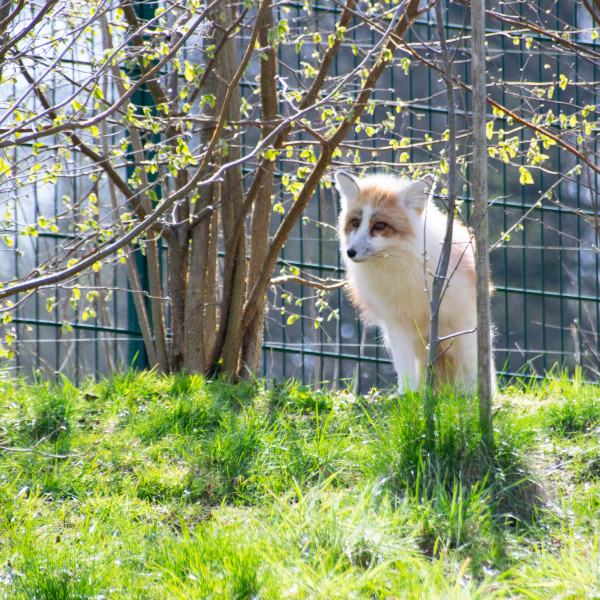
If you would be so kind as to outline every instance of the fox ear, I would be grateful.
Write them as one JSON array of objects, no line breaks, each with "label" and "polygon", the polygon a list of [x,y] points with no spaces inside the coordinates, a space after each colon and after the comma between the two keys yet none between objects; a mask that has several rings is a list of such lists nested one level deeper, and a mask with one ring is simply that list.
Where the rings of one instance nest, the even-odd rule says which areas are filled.
[{"label": "fox ear", "polygon": [[357,180],[355,177],[348,173],[343,171],[338,171],[335,174],[336,189],[337,188],[342,198],[342,203],[354,202],[358,196],[359,192],[359,188]]},{"label": "fox ear", "polygon": [[409,186],[400,192],[399,197],[407,207],[415,209],[420,213],[424,210],[429,195],[433,189],[435,184],[435,179],[429,175],[422,179],[410,184]]}]

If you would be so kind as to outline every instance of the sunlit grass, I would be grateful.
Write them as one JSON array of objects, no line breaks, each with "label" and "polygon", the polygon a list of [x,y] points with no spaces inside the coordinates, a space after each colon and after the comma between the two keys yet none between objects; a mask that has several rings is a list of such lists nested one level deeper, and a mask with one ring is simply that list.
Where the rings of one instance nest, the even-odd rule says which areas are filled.
[{"label": "sunlit grass", "polygon": [[349,392],[328,393],[297,384],[230,383],[193,376],[127,372],[76,388],[69,383],[3,381],[0,422],[0,462],[0,597],[15,599],[170,598],[345,598],[600,598],[598,536],[600,521],[600,465],[598,387],[561,378],[540,383],[517,382],[495,400],[495,446],[492,453],[481,444],[473,401],[448,395],[437,398],[435,450],[425,450],[423,421],[419,397],[355,396]]}]

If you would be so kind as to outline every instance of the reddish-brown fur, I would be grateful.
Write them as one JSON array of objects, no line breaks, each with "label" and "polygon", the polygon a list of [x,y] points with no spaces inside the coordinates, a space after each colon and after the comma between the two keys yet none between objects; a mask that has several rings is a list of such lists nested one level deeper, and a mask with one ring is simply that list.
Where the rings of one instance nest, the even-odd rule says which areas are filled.
[{"label": "reddish-brown fur", "polygon": [[[370,222],[371,235],[387,237],[397,236],[406,237],[414,236],[410,221],[406,213],[406,209],[398,203],[396,195],[391,191],[371,186],[361,191],[352,209],[345,217],[345,232],[348,233],[353,230],[352,219],[362,220],[363,206],[370,205],[373,209]],[[376,230],[372,227],[378,222],[387,224],[384,230]]]}]

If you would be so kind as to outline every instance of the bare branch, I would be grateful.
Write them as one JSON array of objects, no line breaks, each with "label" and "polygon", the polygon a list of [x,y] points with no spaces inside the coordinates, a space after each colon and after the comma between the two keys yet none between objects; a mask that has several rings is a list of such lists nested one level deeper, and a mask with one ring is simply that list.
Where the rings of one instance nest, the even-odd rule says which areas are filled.
[{"label": "bare branch", "polygon": [[298,276],[289,275],[287,276],[283,276],[270,279],[270,286],[277,286],[289,283],[296,283],[304,286],[326,291],[331,291],[343,288],[347,285],[347,281],[343,280],[330,280],[335,282],[330,284],[323,283],[323,280],[311,281]]},{"label": "bare branch", "polygon": [[[429,402],[431,394],[431,387],[434,382],[439,340],[439,312],[450,259],[457,194],[456,125],[453,77],[451,58],[447,47],[442,18],[441,0],[436,0],[435,4],[436,20],[436,25],[440,41],[443,70],[443,80],[446,87],[446,94],[448,101],[448,146],[448,196],[446,200],[446,208],[447,212],[445,236],[442,245],[442,249],[433,279],[430,300],[430,329],[426,378],[425,401]],[[433,418],[431,413],[431,424]]]},{"label": "bare branch", "polygon": [[[27,36],[59,0],[47,0],[45,4],[32,21],[17,34],[5,43],[0,50],[0,64],[3,63],[6,53],[22,39]],[[0,28],[4,29],[6,20],[7,22],[6,27],[12,20],[12,13],[0,24]],[[19,2],[19,6],[24,5],[24,2]]]},{"label": "bare branch", "polygon": [[[596,24],[600,25],[600,16],[594,9],[589,2],[589,0],[583,0],[583,3],[586,8],[592,17]],[[593,0],[596,4],[598,10],[600,11],[600,0]]]},{"label": "bare branch", "polygon": [[[103,169],[117,189],[123,194],[125,198],[131,202],[138,217],[143,218],[149,213],[138,200],[136,194],[134,194],[129,186],[118,174],[111,163],[108,154],[104,156],[99,155],[86,144],[82,140],[78,135],[73,132],[68,132],[67,134],[74,146]],[[25,67],[21,59],[18,59],[18,63],[25,78],[32,87],[38,99],[53,120],[57,119],[57,114],[50,104],[38,85]]]},{"label": "bare branch", "polygon": [[[530,130],[534,131],[539,135],[546,138],[570,153],[597,173],[600,173],[600,166],[591,161],[581,152],[558,136],[552,133],[549,129],[541,127],[530,121],[521,117],[517,114],[494,100],[488,95],[485,102],[504,114],[511,119]],[[433,62],[418,53],[414,47],[406,42],[403,38],[394,34],[394,41],[405,49],[416,59],[428,67],[443,76],[443,71]],[[453,83],[462,89],[472,94],[473,88],[457,78],[453,78]],[[361,17],[377,30],[381,32],[381,27],[376,23],[363,17]]]}]

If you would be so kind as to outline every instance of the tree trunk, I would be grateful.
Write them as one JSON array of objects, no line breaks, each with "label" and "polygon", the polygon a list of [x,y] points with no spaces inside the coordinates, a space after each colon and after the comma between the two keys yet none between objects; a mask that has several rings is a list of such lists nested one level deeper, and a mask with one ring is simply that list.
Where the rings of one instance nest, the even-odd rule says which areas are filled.
[{"label": "tree trunk", "polygon": [[[207,367],[207,352],[209,352],[208,298],[213,298],[217,283],[215,279],[210,279],[208,266],[212,260],[217,261],[216,256],[212,257],[210,252],[212,237],[216,239],[218,232],[213,225],[213,217],[203,220],[190,232],[190,239],[188,273],[188,284],[186,290],[184,321],[184,367],[187,372],[205,371]],[[193,214],[197,214],[201,210],[213,203],[214,185],[200,189],[200,198],[194,206]],[[216,322],[211,325],[216,328]]]},{"label": "tree trunk", "polygon": [[[265,172],[261,178],[262,182],[253,207],[251,223],[250,252],[247,281],[247,290],[251,290],[256,282],[262,265],[267,255],[269,240],[269,229],[271,209],[271,198],[273,191],[273,177],[275,164],[272,160],[262,166]],[[278,114],[278,104],[276,84],[277,67],[276,62],[276,53],[273,47],[269,47],[268,35],[274,24],[272,3],[270,1],[260,25],[259,41],[262,48],[267,48],[260,57],[260,91],[262,114],[262,139],[266,138],[274,129],[274,122]],[[259,368],[263,339],[266,304],[265,302],[253,322],[245,329],[241,353],[241,376],[256,372]]]},{"label": "tree trunk", "polygon": [[149,230],[146,235],[146,253],[148,261],[148,272],[150,292],[151,297],[150,304],[152,327],[155,337],[155,344],[159,370],[165,373],[170,371],[167,346],[163,298],[164,294],[162,284],[159,256],[159,245],[157,236],[154,231]]},{"label": "tree trunk", "polygon": [[[184,329],[184,366],[189,370],[213,371],[221,360],[220,370],[236,373],[239,361],[241,314],[245,291],[246,261],[246,242],[244,232],[232,244],[232,231],[243,200],[243,185],[241,164],[226,170],[222,182],[210,186],[210,190],[202,189],[195,213],[210,205],[217,207],[219,218],[216,213],[191,231]],[[205,114],[216,120],[223,108],[223,101],[236,72],[238,64],[235,38],[224,39],[224,32],[234,23],[231,5],[219,7],[211,17],[216,24],[211,42],[218,48],[211,71],[200,93],[205,96],[211,94],[215,99],[214,106],[206,106]],[[232,162],[241,157],[240,143],[229,135],[220,149],[221,155],[214,154],[211,163]],[[222,277],[223,287],[218,310],[217,277],[217,245],[219,220],[222,228],[225,253]],[[227,123],[240,121],[241,93],[237,88],[228,107]],[[207,146],[214,136],[214,126],[205,129],[201,134],[202,143]]]},{"label": "tree trunk", "polygon": [[[227,170],[222,188],[221,205],[222,230],[225,242],[225,266],[223,274],[224,280],[219,325],[223,343],[220,354],[222,361],[219,370],[233,374],[237,374],[241,342],[240,335],[241,329],[242,311],[245,293],[246,265],[246,239],[245,230],[241,231],[236,243],[227,243],[232,237],[233,229],[244,199],[243,178],[241,164]],[[234,76],[236,63],[235,48],[233,44],[223,54],[223,60],[229,69],[225,72],[226,81],[230,82]],[[238,88],[229,106],[229,121],[239,121],[240,117],[241,95]],[[237,142],[228,146],[228,161],[237,161],[241,156],[241,148]]]},{"label": "tree trunk", "polygon": [[[228,373],[234,374],[238,373],[241,338],[242,312],[245,292],[246,276],[246,237],[244,231],[238,238],[237,244],[226,247],[225,263],[230,265],[230,269],[225,270],[223,296],[221,305],[220,326],[223,330],[223,344],[221,352],[222,363],[219,370]],[[239,205],[243,199],[243,186],[241,169],[228,170],[225,180],[226,189],[222,195],[223,210],[223,233],[226,240],[231,237]]]},{"label": "tree trunk", "polygon": [[472,55],[473,109],[473,186],[474,207],[473,218],[474,223],[477,302],[477,360],[479,411],[480,425],[484,441],[490,448],[493,443],[493,434],[491,408],[492,388],[491,361],[489,275],[488,206],[487,183],[486,114],[485,20],[485,11],[484,0],[473,0],[471,9],[472,31]]},{"label": "tree trunk", "polygon": [[172,371],[178,371],[184,367],[185,349],[185,306],[187,282],[187,270],[189,246],[189,229],[185,220],[180,226],[174,229],[172,237],[168,246],[169,274],[169,291],[171,326],[170,365]]}]

